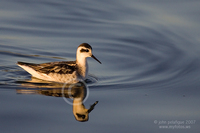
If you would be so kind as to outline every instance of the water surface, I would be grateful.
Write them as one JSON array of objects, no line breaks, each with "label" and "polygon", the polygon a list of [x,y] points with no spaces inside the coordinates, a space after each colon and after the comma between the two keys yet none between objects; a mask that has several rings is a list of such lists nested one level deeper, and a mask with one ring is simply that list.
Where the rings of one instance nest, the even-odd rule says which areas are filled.
[{"label": "water surface", "polygon": [[[0,11],[0,75],[0,130],[5,133],[10,132],[102,132],[182,132],[199,132],[200,110],[199,106],[200,98],[199,84],[200,78],[200,59],[199,54],[200,50],[199,1],[194,0],[188,1],[170,0],[166,1],[150,0],[135,1],[129,0],[122,1],[114,0],[107,1],[91,0],[80,1],[26,0],[21,1],[5,0],[1,0]],[[93,48],[93,53],[102,63],[101,65],[92,58],[88,59],[90,76],[87,85],[89,89],[89,95],[84,104],[87,109],[96,101],[99,101],[94,110],[90,113],[88,122],[77,122],[73,115],[72,106],[65,102],[62,97],[48,96],[36,93],[28,94],[19,93],[19,89],[31,92],[51,92],[62,87],[56,87],[50,83],[30,82],[33,77],[16,65],[17,61],[40,63],[65,60],[75,60],[76,48],[83,42],[89,43]],[[181,124],[177,124],[178,121],[185,123]],[[172,121],[172,124],[167,123]]]}]

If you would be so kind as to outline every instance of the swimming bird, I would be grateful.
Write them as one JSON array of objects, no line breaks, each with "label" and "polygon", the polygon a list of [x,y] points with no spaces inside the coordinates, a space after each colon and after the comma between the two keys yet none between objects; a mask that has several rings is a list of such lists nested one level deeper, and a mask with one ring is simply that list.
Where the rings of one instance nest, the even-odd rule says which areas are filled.
[{"label": "swimming bird", "polygon": [[76,60],[74,61],[69,61],[53,62],[38,64],[22,62],[17,62],[17,65],[21,67],[33,76],[39,79],[56,82],[67,83],[75,83],[79,81],[84,80],[87,78],[88,74],[88,68],[87,57],[91,57],[93,58],[101,64],[101,63],[92,53],[92,47],[87,43],[83,43],[78,46],[76,54]]}]

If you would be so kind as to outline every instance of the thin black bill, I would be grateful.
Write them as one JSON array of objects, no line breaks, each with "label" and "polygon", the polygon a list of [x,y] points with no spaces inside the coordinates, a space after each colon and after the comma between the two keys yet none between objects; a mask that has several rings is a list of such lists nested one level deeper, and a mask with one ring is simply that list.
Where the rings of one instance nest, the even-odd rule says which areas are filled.
[{"label": "thin black bill", "polygon": [[102,64],[94,55],[90,56],[93,58],[101,64]]}]

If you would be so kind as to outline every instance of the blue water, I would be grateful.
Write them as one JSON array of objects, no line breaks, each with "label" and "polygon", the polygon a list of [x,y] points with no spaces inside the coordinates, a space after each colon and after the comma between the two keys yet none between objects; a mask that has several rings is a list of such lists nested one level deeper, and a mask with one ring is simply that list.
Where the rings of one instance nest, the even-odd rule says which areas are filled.
[{"label": "blue water", "polygon": [[[200,109],[199,105],[200,101],[200,41],[199,37],[200,33],[200,11],[199,9],[200,1],[194,0],[187,1],[171,0],[166,1],[152,0],[127,0],[123,1],[113,0],[88,0],[80,1],[46,0],[0,0],[0,93],[0,132],[4,133],[17,132],[23,133],[47,132],[51,133],[56,132],[62,133],[67,132],[154,132],[198,133],[200,129]],[[72,110],[72,106],[64,101],[62,97],[48,96],[40,92],[52,92],[55,88],[59,90],[60,86],[55,86],[50,83],[45,83],[31,82],[32,76],[16,65],[17,61],[40,63],[65,60],[75,60],[77,46],[84,42],[89,43],[93,48],[93,54],[103,63],[100,64],[91,58],[88,59],[90,76],[87,85],[89,89],[89,94],[84,104],[87,109],[96,101],[100,101],[89,115],[89,120],[86,122],[78,122],[74,117]],[[185,123],[179,124],[176,123],[177,121]],[[27,93],[19,93],[21,90]]]}]

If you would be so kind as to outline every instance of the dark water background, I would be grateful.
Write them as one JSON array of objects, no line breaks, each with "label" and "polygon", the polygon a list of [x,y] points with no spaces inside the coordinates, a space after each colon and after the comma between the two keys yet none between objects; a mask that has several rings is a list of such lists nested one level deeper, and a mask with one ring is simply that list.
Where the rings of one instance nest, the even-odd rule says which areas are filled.
[{"label": "dark water background", "polygon": [[[0,0],[0,114],[0,133],[7,133],[15,132],[26,133],[46,132],[50,133],[57,132],[61,133],[68,132],[124,132],[172,132],[181,133],[186,132],[197,133],[200,129],[200,53],[200,12],[199,8],[200,4],[200,0],[125,0],[121,1],[117,0],[86,0],[82,1],[52,0]],[[75,54],[77,46],[84,42],[90,43],[93,48],[93,53],[102,63],[101,65],[92,59],[88,59],[90,68],[89,72],[97,81],[89,84],[90,94],[85,104],[86,107],[98,100],[99,102],[94,111],[91,112],[89,121],[84,123],[76,121],[72,113],[72,106],[68,104],[61,98],[42,96],[44,95],[25,95],[17,94],[17,89],[31,89],[26,87],[21,86],[20,81],[31,79],[30,75],[16,65],[16,61],[21,61],[39,63],[64,60],[75,60]],[[173,129],[162,129],[157,123],[162,121],[184,121],[184,124],[172,124],[180,127]],[[167,122],[160,126],[171,126]],[[191,119],[193,123],[188,123]],[[188,127],[190,129],[182,129]]]}]

